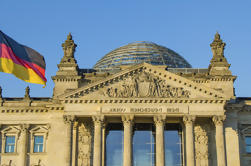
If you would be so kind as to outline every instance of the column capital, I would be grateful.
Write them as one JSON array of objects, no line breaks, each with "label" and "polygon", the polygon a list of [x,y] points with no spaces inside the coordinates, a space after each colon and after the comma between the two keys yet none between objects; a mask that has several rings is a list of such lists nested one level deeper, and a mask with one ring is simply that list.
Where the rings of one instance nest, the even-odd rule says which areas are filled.
[{"label": "column capital", "polygon": [[96,116],[92,116],[92,121],[93,119],[94,124],[103,124],[104,120],[104,116],[102,115],[94,115]]},{"label": "column capital", "polygon": [[133,123],[134,117],[134,115],[125,115],[121,116],[121,117],[123,124]]},{"label": "column capital", "polygon": [[164,123],[166,119],[166,115],[155,115],[153,118],[154,121],[156,126],[160,126],[158,125],[162,126]]},{"label": "column capital", "polygon": [[70,124],[74,122],[75,118],[75,116],[73,115],[63,115],[63,119],[65,124]]},{"label": "column capital", "polygon": [[217,124],[218,125],[223,125],[223,121],[226,119],[226,115],[222,115],[220,116],[214,116],[213,115],[212,120],[216,127]]},{"label": "column capital", "polygon": [[186,115],[184,116],[183,117],[183,121],[185,125],[189,125],[193,124],[196,118],[196,116],[192,115]]},{"label": "column capital", "polygon": [[30,125],[28,124],[20,124],[20,126],[21,132],[25,132],[29,129]]},{"label": "column capital", "polygon": [[78,121],[75,120],[73,123],[73,129],[76,130],[79,124]]}]

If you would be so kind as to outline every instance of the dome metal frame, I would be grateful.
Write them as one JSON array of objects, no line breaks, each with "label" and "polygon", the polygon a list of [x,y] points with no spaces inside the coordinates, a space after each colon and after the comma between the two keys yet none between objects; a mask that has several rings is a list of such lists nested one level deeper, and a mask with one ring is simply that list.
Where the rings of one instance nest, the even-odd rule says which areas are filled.
[{"label": "dome metal frame", "polygon": [[113,68],[117,68],[122,65],[130,65],[143,63],[145,62],[154,65],[166,65],[167,67],[174,68],[191,68],[192,66],[181,56],[177,53],[170,49],[156,44],[152,42],[141,41],[139,42],[135,42],[118,48],[110,52],[104,56],[95,64],[93,68],[96,69]]}]

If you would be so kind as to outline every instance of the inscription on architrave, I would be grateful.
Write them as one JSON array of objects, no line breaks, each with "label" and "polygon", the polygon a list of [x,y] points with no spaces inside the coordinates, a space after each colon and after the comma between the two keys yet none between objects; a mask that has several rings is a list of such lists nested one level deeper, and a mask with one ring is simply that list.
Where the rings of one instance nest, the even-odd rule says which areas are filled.
[{"label": "inscription on architrave", "polygon": [[91,164],[91,146],[92,142],[91,133],[91,124],[88,120],[88,122],[82,122],[79,127],[78,140],[78,165],[81,166],[90,166]]},{"label": "inscription on architrave", "polygon": [[171,87],[171,86],[167,84],[165,80],[162,80],[150,74],[145,72],[142,72],[137,75],[130,77],[126,79],[121,83],[113,87],[111,87],[107,88],[104,92],[105,95],[109,97],[120,97],[124,98],[133,97],[152,97],[173,98],[189,98],[190,94],[190,92],[181,87]]},{"label": "inscription on architrave", "polygon": [[104,106],[101,108],[101,112],[103,113],[116,114],[126,113],[141,114],[152,114],[159,113],[176,114],[183,114],[188,113],[188,107],[184,106],[176,107],[141,107],[124,107],[108,106]]}]

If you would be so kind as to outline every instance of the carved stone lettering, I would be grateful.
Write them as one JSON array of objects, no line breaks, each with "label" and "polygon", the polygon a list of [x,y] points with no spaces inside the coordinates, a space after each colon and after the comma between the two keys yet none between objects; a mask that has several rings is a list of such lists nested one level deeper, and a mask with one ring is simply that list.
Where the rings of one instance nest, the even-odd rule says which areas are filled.
[{"label": "carved stone lettering", "polygon": [[126,114],[130,113],[135,114],[142,114],[150,113],[148,114],[162,113],[177,114],[188,113],[188,108],[186,107],[167,107],[163,106],[157,107],[117,107],[109,106],[105,106],[101,108],[102,113],[117,114],[125,113]]},{"label": "carved stone lettering", "polygon": [[143,72],[138,75],[129,78],[125,80],[122,84],[112,87],[110,87],[105,90],[105,94],[109,97],[120,97],[124,98],[131,97],[158,97],[169,98],[173,97],[178,98],[189,98],[190,94],[190,92],[186,90],[185,90],[181,87],[170,87],[172,86],[166,84],[165,80],[162,80],[148,73],[144,72]]}]

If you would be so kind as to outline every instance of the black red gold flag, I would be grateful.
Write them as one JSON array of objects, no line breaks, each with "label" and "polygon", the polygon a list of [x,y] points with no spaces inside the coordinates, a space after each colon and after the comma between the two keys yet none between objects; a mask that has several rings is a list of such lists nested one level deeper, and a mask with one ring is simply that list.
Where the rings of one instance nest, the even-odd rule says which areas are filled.
[{"label": "black red gold flag", "polygon": [[46,85],[45,70],[46,65],[45,62],[44,57],[34,50],[26,46],[20,44],[5,34],[1,31],[0,32],[0,72],[10,73],[14,75],[18,78],[27,82]]}]

